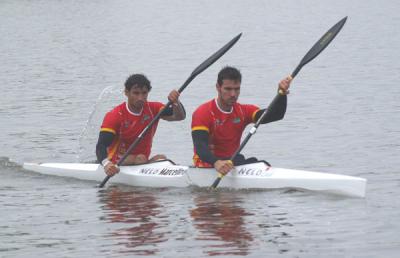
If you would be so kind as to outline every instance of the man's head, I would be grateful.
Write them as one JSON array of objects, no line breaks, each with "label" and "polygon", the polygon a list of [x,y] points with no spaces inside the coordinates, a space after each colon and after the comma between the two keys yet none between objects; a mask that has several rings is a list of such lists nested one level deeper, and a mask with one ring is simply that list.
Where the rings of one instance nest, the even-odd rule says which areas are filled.
[{"label": "man's head", "polygon": [[142,88],[146,88],[148,92],[149,91],[150,91],[152,87],[150,82],[145,75],[141,74],[134,74],[130,76],[129,76],[125,82],[125,90],[130,91],[132,87]]},{"label": "man's head", "polygon": [[145,75],[141,74],[134,74],[130,76],[126,79],[125,86],[125,95],[126,95],[128,99],[128,103],[130,107],[136,109],[140,110],[143,106],[143,105],[147,100],[148,93],[149,93],[152,87],[150,82],[146,77]]},{"label": "man's head", "polygon": [[217,82],[220,87],[223,83],[223,80],[231,80],[239,83],[240,85],[241,81],[241,77],[242,77],[240,72],[237,68],[229,66],[225,66],[218,74],[218,78]]},{"label": "man's head", "polygon": [[226,66],[219,72],[216,87],[218,94],[218,98],[219,104],[226,108],[231,108],[237,101],[240,94],[241,74],[239,70],[234,67]]}]

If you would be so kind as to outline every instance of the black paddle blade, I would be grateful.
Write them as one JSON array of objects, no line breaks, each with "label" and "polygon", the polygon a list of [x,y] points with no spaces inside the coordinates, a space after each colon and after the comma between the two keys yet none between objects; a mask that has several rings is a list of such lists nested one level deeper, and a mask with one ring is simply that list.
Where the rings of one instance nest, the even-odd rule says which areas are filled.
[{"label": "black paddle blade", "polygon": [[347,19],[347,16],[341,20],[337,23],[322,36],[307,53],[303,58],[300,63],[294,71],[291,76],[293,78],[296,76],[302,67],[311,61],[323,51],[330,43],[336,36],[340,31],[344,25]]},{"label": "black paddle blade", "polygon": [[230,49],[240,38],[242,34],[243,33],[240,33],[229,42],[211,56],[201,64],[192,72],[191,76],[195,77],[196,76],[206,69],[216,61]]}]

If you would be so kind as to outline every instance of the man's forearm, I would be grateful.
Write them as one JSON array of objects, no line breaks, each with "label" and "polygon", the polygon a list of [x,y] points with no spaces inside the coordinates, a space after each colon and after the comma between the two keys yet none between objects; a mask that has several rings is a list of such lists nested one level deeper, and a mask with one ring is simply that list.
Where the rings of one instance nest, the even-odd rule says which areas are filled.
[{"label": "man's forearm", "polygon": [[192,131],[192,137],[195,149],[197,154],[200,158],[203,161],[208,163],[212,165],[218,160],[209,149],[208,144],[208,133],[207,131],[199,130],[194,130],[196,131]]},{"label": "man's forearm", "polygon": [[[286,112],[287,104],[287,96],[278,94],[271,103],[268,108],[267,114],[265,116],[261,122],[263,124],[272,122],[277,121],[283,119],[284,116]],[[257,111],[255,118],[256,121],[260,118],[265,109],[264,109]]]},{"label": "man's forearm", "polygon": [[173,114],[174,120],[177,121],[185,119],[186,115],[186,113],[184,107],[181,102],[176,103],[178,104],[172,104]]},{"label": "man's forearm", "polygon": [[177,103],[179,104],[172,104],[171,106],[164,109],[162,115],[162,119],[169,121],[179,121],[185,119],[186,115],[185,109],[184,108],[181,102]]},{"label": "man's forearm", "polygon": [[96,147],[96,156],[99,163],[101,164],[103,160],[105,160],[108,156],[107,148],[110,146],[113,140],[114,136],[115,135],[109,132],[100,132],[99,134],[99,138]]}]

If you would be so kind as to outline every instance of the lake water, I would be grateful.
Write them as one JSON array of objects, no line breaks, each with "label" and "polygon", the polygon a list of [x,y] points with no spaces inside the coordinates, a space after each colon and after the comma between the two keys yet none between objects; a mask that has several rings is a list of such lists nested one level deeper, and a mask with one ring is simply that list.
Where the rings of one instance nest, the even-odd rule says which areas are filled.
[{"label": "lake water", "polygon": [[[400,250],[400,178],[399,173],[400,121],[400,54],[399,17],[400,2],[371,0],[299,1],[177,1],[127,1],[57,1],[1,0],[0,5],[0,143],[0,257],[239,257],[397,257]],[[163,153],[179,164],[191,164],[190,115],[197,106],[215,96],[215,85],[217,72],[226,64],[237,66],[244,73],[240,101],[266,107],[275,95],[278,81],[292,72],[302,57],[324,32],[346,15],[350,18],[338,36],[322,54],[302,69],[292,84],[287,113],[283,121],[261,126],[242,153],[268,160],[273,166],[358,176],[368,179],[366,199],[348,198],[318,193],[282,190],[266,191],[222,191],[211,193],[203,189],[150,189],[111,185],[100,191],[93,182],[39,175],[21,168],[23,162],[78,162],[94,160],[94,145],[104,111],[125,100],[120,92],[127,75],[138,72],[145,73],[153,83],[150,100],[166,102],[166,95],[173,88],[179,88],[197,66],[238,33],[243,32],[242,38],[226,55],[195,79],[182,94],[181,98],[189,115],[185,121],[173,123],[160,122],[153,148],[153,153]]]}]

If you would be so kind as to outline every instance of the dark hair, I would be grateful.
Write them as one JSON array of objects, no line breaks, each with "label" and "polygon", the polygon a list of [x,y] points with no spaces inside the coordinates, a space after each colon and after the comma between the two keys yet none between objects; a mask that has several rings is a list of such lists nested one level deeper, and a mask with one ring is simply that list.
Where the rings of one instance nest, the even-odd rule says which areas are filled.
[{"label": "dark hair", "polygon": [[147,88],[149,92],[150,91],[152,87],[150,82],[145,75],[141,74],[134,74],[130,76],[129,76],[125,82],[125,89],[129,91],[132,87],[145,88]]},{"label": "dark hair", "polygon": [[225,66],[218,74],[218,79],[217,81],[218,85],[222,85],[223,84],[223,80],[228,79],[228,80],[232,80],[236,82],[241,82],[241,75],[240,71],[236,68],[235,67]]}]

